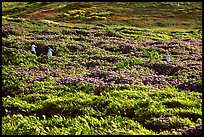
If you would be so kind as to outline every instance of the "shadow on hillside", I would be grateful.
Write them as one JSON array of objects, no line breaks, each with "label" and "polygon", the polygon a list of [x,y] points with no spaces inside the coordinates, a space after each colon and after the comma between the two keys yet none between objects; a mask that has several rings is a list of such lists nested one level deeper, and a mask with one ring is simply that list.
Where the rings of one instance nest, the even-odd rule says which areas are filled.
[{"label": "shadow on hillside", "polygon": [[198,92],[202,92],[202,84],[192,83],[184,83],[186,82],[183,83],[178,85],[177,88],[180,90],[188,90]]},{"label": "shadow on hillside", "polygon": [[146,66],[148,67],[156,72],[157,75],[168,75],[169,76],[176,75],[176,73],[183,67],[177,66],[175,66],[163,64],[150,64]]}]

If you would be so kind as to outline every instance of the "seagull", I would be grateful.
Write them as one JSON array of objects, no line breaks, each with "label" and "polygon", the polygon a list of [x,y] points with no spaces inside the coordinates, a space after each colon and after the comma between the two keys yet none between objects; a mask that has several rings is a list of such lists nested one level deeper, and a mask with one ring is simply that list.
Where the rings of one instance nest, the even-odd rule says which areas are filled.
[{"label": "seagull", "polygon": [[31,52],[36,55],[36,52],[35,47],[37,46],[33,45],[31,47]]},{"label": "seagull", "polygon": [[166,59],[169,63],[171,61],[170,58],[169,52],[167,51]]},{"label": "seagull", "polygon": [[171,61],[170,58],[169,54],[168,56],[167,54],[166,59],[168,62]]},{"label": "seagull", "polygon": [[47,54],[48,57],[52,57],[52,51],[51,53],[52,50],[49,46]]}]

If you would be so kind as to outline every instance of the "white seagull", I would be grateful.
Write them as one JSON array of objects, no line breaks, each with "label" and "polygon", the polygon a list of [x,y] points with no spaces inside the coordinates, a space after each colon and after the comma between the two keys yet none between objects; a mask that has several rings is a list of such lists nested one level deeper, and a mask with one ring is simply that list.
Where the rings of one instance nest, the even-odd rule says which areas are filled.
[{"label": "white seagull", "polygon": [[167,54],[166,59],[168,62],[171,61],[170,58],[169,54],[168,56]]},{"label": "white seagull", "polygon": [[171,62],[169,52],[167,51],[166,59],[169,63],[170,60]]},{"label": "white seagull", "polygon": [[31,52],[36,55],[36,52],[35,47],[37,46],[33,45],[31,47]]},{"label": "white seagull", "polygon": [[52,51],[51,53],[52,49],[49,47],[47,54],[48,57],[52,57]]}]

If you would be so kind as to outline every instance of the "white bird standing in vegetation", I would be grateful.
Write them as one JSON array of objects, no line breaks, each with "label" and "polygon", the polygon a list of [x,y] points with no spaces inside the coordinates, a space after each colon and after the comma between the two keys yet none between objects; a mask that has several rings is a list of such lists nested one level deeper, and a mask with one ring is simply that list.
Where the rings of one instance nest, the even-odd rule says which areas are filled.
[{"label": "white bird standing in vegetation", "polygon": [[52,50],[49,46],[47,54],[48,57],[52,57],[52,51],[51,53]]},{"label": "white bird standing in vegetation", "polygon": [[167,51],[166,59],[169,63],[171,61],[170,58],[169,52]]},{"label": "white bird standing in vegetation", "polygon": [[37,46],[33,45],[31,47],[31,52],[36,55],[36,52],[35,47]]},{"label": "white bird standing in vegetation", "polygon": [[168,56],[167,54],[166,59],[168,62],[171,61],[170,58],[169,54]]}]

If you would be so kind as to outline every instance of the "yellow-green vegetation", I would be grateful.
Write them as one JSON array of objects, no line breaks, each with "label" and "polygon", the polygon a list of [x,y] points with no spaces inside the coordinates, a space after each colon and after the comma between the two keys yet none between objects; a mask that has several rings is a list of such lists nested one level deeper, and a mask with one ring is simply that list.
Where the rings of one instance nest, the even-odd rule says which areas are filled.
[{"label": "yellow-green vegetation", "polygon": [[[2,135],[9,135],[202,135],[202,38],[201,19],[202,15],[201,2],[113,2],[2,2]],[[30,49],[33,44],[37,46],[51,46],[53,58],[31,54]],[[166,55],[170,56],[171,61],[167,62]]]}]

